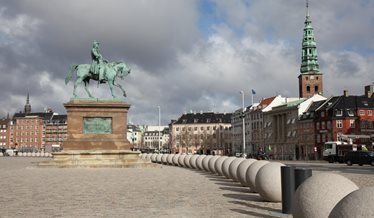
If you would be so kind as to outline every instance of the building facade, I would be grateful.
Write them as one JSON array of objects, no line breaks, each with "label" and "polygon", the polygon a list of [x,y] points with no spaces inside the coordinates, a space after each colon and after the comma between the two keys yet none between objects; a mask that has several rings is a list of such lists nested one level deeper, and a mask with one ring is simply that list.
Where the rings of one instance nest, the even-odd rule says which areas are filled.
[{"label": "building facade", "polygon": [[9,145],[8,139],[9,137],[9,131],[8,129],[9,119],[0,119],[0,148],[10,148]]},{"label": "building facade", "polygon": [[230,155],[232,154],[231,145],[231,113],[219,113],[208,112],[204,113],[192,113],[184,114],[177,120],[171,124],[171,135],[170,139],[171,143],[171,153],[189,153],[212,154],[221,154]]}]

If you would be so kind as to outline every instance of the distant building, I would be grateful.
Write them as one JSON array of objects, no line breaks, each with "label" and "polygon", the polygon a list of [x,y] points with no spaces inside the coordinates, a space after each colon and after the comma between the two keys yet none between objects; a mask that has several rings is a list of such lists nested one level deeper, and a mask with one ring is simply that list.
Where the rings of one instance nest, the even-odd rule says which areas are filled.
[{"label": "distant building", "polygon": [[151,127],[144,132],[143,137],[143,142],[144,146],[142,148],[146,150],[153,151],[157,151],[160,149],[161,152],[169,152],[169,128],[164,126],[163,125],[161,131],[157,130],[151,126]]},{"label": "distant building", "polygon": [[[328,99],[319,107],[315,111],[315,116],[316,146],[321,155],[325,141],[332,141],[343,140],[347,141],[350,137],[354,143],[361,144],[365,144],[372,149],[372,144],[374,137],[374,118],[373,114],[374,108],[374,98],[372,94],[366,91],[364,96],[349,96],[348,91],[344,91],[344,94],[340,96],[335,96]],[[365,86],[365,90],[373,90],[374,85]]]},{"label": "distant building", "polygon": [[55,113],[50,109],[44,112],[37,112],[35,113],[31,112],[31,107],[29,99],[29,94],[27,94],[26,105],[25,103],[24,112],[15,113],[13,117],[8,124],[9,135],[7,143],[8,143],[8,147],[15,148],[21,150],[29,150],[27,151],[45,149],[46,147],[50,147],[52,151],[52,147],[61,147],[62,143],[66,138],[67,120],[67,115],[59,115]]},{"label": "distant building", "polygon": [[9,148],[9,141],[8,143],[9,133],[8,129],[9,119],[0,119],[0,148]]},{"label": "distant building", "polygon": [[220,113],[207,112],[203,113],[192,113],[184,114],[171,124],[171,149],[172,153],[189,153],[212,154],[223,154],[228,155],[232,153],[231,148],[231,113]]},{"label": "distant building", "polygon": [[132,124],[129,124],[127,128],[127,138],[129,142],[133,145],[133,149],[137,150],[141,148],[142,143],[143,139],[142,140],[143,134],[143,133],[140,127]]}]

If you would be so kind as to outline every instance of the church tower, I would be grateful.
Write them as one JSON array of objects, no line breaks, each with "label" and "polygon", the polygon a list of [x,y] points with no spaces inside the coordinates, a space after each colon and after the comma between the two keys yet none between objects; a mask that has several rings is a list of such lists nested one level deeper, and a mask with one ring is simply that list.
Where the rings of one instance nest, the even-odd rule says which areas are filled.
[{"label": "church tower", "polygon": [[309,6],[307,0],[306,7],[307,10],[306,15],[305,24],[302,43],[302,53],[301,60],[300,75],[298,76],[299,80],[299,98],[308,98],[316,94],[323,95],[323,75],[320,71],[318,61],[318,57],[316,43],[314,35],[314,31],[312,26],[312,22],[309,13]]},{"label": "church tower", "polygon": [[27,114],[31,113],[31,106],[29,100],[29,93],[27,93],[27,97],[25,106],[24,107],[24,113]]}]

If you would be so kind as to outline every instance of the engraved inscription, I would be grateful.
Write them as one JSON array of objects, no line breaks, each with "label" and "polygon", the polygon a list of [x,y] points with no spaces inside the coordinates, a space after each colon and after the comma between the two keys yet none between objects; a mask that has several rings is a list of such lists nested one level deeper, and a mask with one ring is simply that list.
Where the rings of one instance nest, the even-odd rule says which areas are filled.
[{"label": "engraved inscription", "polygon": [[111,134],[112,132],[112,118],[104,117],[84,117],[83,120],[83,133],[86,134]]}]

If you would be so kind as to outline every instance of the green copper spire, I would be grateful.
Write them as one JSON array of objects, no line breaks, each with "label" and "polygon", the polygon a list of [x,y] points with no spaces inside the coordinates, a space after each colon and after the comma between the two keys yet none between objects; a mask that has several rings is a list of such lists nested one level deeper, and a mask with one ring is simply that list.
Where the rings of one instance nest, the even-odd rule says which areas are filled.
[{"label": "green copper spire", "polygon": [[309,10],[308,0],[306,6],[307,10],[305,22],[305,24],[302,43],[302,61],[300,69],[301,74],[306,74],[310,73],[315,74],[320,72],[318,61],[318,57],[316,43],[314,35],[314,31],[312,26],[312,22],[309,14]]}]

